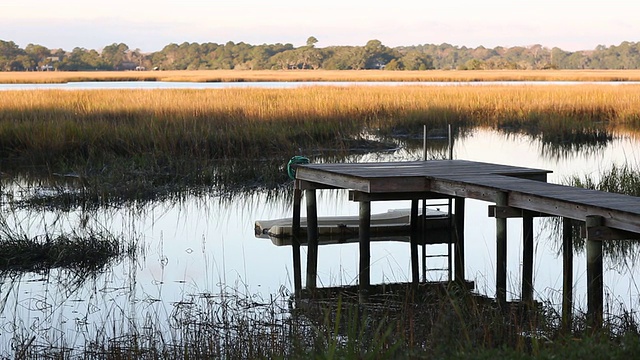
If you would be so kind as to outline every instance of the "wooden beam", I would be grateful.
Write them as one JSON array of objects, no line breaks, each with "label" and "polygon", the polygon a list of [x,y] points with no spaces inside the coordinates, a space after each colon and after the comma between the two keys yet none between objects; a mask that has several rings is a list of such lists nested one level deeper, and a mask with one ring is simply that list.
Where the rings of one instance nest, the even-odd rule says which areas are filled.
[{"label": "wooden beam", "polygon": [[593,240],[603,241],[610,240],[640,240],[640,234],[632,232],[621,230],[615,229],[605,226],[594,226],[590,227],[586,227],[586,237]]},{"label": "wooden beam", "polygon": [[340,189],[337,187],[328,185],[309,181],[301,180],[296,180],[296,188],[302,190],[306,190],[327,189]]},{"label": "wooden beam", "polygon": [[323,171],[301,166],[296,169],[296,179],[306,181],[312,183],[328,185],[340,188],[356,190],[366,192],[370,192],[369,183],[367,179],[346,175]]},{"label": "wooden beam", "polygon": [[[602,241],[592,239],[587,236],[586,243],[587,277],[587,318],[588,324],[594,331],[602,327],[603,315],[603,300],[604,294],[603,287],[603,270],[602,247]],[[590,227],[600,227],[603,221],[602,217],[598,216],[587,216],[586,223],[588,235]]]},{"label": "wooden beam", "polygon": [[307,268],[306,287],[311,290],[316,290],[318,254],[318,224],[317,213],[316,194],[316,190],[305,190],[305,194],[307,207]]},{"label": "wooden beam", "polygon": [[357,191],[349,191],[349,201],[385,201],[408,200],[431,199],[446,199],[447,196],[431,192],[402,192],[380,193],[368,193]]},{"label": "wooden beam", "polygon": [[[501,218],[496,218],[496,300],[503,309],[506,304],[507,276],[507,219]],[[496,204],[500,206],[507,206],[507,193],[501,192],[497,195]]]},{"label": "wooden beam", "polygon": [[369,237],[371,218],[371,213],[370,202],[366,201],[359,202],[359,286],[359,302],[362,304],[367,302],[369,293],[370,283],[370,235]]},{"label": "wooden beam", "polygon": [[458,181],[442,179],[430,179],[429,184],[428,191],[451,196],[468,198],[492,202],[496,202],[498,197],[502,192],[496,189],[485,186],[470,184]]},{"label": "wooden beam", "polygon": [[302,191],[299,189],[294,189],[293,216],[292,231],[293,235],[292,240],[293,265],[294,281],[294,295],[296,299],[300,298],[302,287],[302,282],[301,259],[300,249],[301,217],[301,205]]},{"label": "wooden beam", "polygon": [[[525,217],[524,213],[526,210],[508,206],[488,205],[488,216],[498,218],[521,218]],[[545,213],[527,211],[527,216],[536,217],[548,217],[554,215],[544,214]]]},{"label": "wooden beam", "polygon": [[640,233],[640,218],[635,214],[579,203],[572,202],[517,192],[511,192],[509,195],[509,205],[515,207],[569,218],[582,221],[589,215],[596,215],[602,217],[602,226],[623,230],[636,233]]}]

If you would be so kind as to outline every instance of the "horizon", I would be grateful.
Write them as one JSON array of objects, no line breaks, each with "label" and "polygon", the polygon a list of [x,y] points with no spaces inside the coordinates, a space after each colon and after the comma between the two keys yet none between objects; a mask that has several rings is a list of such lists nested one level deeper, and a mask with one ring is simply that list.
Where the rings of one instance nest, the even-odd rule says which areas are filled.
[{"label": "horizon", "polygon": [[625,41],[636,42],[635,36],[640,33],[640,23],[633,18],[640,12],[640,4],[620,0],[602,1],[539,1],[535,3],[516,4],[502,0],[488,0],[481,4],[465,0],[456,3],[434,4],[417,4],[410,7],[394,6],[377,6],[359,1],[348,3],[329,0],[322,7],[283,0],[274,5],[254,0],[221,1],[191,0],[166,0],[129,2],[114,0],[107,6],[95,1],[66,0],[62,3],[53,5],[44,1],[5,0],[0,7],[0,39],[13,42],[24,49],[29,43],[70,51],[76,47],[99,50],[112,43],[122,43],[146,53],[155,52],[170,44],[242,42],[253,45],[289,43],[297,47],[305,45],[308,37],[313,36],[318,39],[317,47],[344,46],[364,46],[367,41],[375,39],[390,47],[445,43],[460,47],[475,48],[482,46],[489,48],[540,45],[572,52],[593,50],[600,45],[617,45]]}]

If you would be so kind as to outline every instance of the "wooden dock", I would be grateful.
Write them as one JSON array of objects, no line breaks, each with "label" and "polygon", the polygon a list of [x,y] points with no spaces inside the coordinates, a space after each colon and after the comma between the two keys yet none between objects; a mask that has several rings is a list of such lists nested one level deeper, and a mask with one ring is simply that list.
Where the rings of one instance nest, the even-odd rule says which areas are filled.
[{"label": "wooden dock", "polygon": [[[316,289],[318,243],[317,224],[316,189],[348,189],[350,200],[359,202],[359,295],[362,301],[366,301],[370,285],[370,237],[371,201],[412,200],[412,213],[417,214],[420,200],[445,198],[454,200],[455,219],[452,231],[456,232],[454,262],[455,281],[465,283],[464,260],[464,219],[465,199],[476,199],[495,203],[489,208],[488,215],[496,219],[496,300],[501,304],[506,304],[507,256],[507,218],[523,218],[523,277],[521,298],[523,302],[533,302],[533,218],[537,216],[558,216],[564,218],[563,224],[563,319],[568,327],[571,321],[573,272],[571,225],[575,220],[582,222],[586,228],[587,248],[588,316],[596,328],[602,323],[603,295],[602,241],[640,238],[640,198],[547,183],[548,170],[503,165],[461,160],[433,160],[409,162],[317,164],[296,165],[294,199],[293,234],[294,281],[297,295],[302,289],[300,265],[300,215],[302,191],[305,195],[307,210],[307,254],[306,289]],[[411,239],[412,282],[418,284],[418,235]]]}]

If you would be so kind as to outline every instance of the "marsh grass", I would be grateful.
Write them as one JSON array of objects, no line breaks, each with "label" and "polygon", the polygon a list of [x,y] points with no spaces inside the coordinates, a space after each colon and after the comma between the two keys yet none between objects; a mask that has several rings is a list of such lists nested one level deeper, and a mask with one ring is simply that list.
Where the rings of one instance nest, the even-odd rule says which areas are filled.
[{"label": "marsh grass", "polygon": [[433,128],[484,126],[540,134],[572,134],[577,130],[605,128],[610,125],[627,124],[640,110],[637,100],[640,86],[606,86],[584,85],[572,87],[566,86],[522,87],[505,86],[432,88],[415,86],[399,87],[317,87],[294,89],[155,90],[151,91],[33,91],[0,93],[0,152],[5,166],[14,163],[47,164],[55,168],[68,164],[97,163],[111,157],[128,158],[134,157],[155,158],[159,163],[168,159],[210,159],[247,158],[258,159],[297,153],[347,152],[355,148],[374,148],[381,144],[366,138],[367,133],[383,139],[421,133],[423,124]]},{"label": "marsh grass", "polygon": [[549,86],[541,87],[488,86],[424,87],[313,87],[294,89],[268,89],[84,91],[34,91],[0,92],[0,166],[6,175],[36,174],[66,188],[56,196],[33,200],[55,204],[89,201],[96,203],[117,203],[126,199],[150,199],[167,197],[177,193],[216,189],[224,192],[259,187],[275,188],[288,181],[278,169],[293,155],[324,158],[421,146],[420,135],[425,124],[432,130],[445,129],[452,123],[455,139],[473,127],[488,127],[541,139],[553,153],[578,146],[597,147],[613,138],[612,128],[634,128],[640,108],[640,85],[613,86],[582,85],[578,86]]},{"label": "marsh grass", "polygon": [[453,82],[508,81],[640,81],[640,71],[634,70],[546,70],[542,71],[528,70],[516,70],[448,71],[442,70],[420,71],[377,71],[343,70],[335,71],[327,70],[305,71],[262,70],[258,71],[238,70],[203,70],[198,71],[153,71],[139,72],[125,71],[121,72],[107,71],[53,72],[0,72],[0,83],[55,83],[97,81],[160,81],[177,82],[270,82],[293,81],[427,81]]},{"label": "marsh grass", "polygon": [[[576,174],[565,178],[561,181],[565,185],[634,196],[640,196],[640,171],[637,167],[627,163],[620,165],[613,164],[610,168],[602,170],[599,174]],[[640,241],[634,240],[621,240],[617,241],[607,241],[603,242],[603,253],[612,264],[617,264],[621,266],[631,266],[628,264],[636,264],[640,259],[638,251],[638,246],[640,246]],[[574,250],[580,252],[584,251],[585,245],[585,241],[579,228],[580,222],[575,221],[573,227],[572,235],[573,239]],[[551,237],[555,239],[561,239],[562,225],[560,218],[551,218],[546,221],[544,226],[550,229]]]},{"label": "marsh grass", "polygon": [[623,359],[640,348],[637,317],[629,313],[625,320],[607,318],[607,324],[600,333],[586,331],[584,316],[577,313],[574,332],[567,334],[559,327],[560,317],[550,304],[540,304],[535,312],[507,311],[501,310],[489,299],[453,289],[418,301],[413,298],[388,296],[366,304],[360,305],[340,296],[330,301],[314,301],[303,303],[292,303],[286,291],[264,298],[222,286],[219,293],[208,293],[186,296],[182,301],[173,304],[168,324],[161,322],[155,314],[139,314],[121,323],[106,324],[80,348],[70,348],[62,341],[57,344],[42,344],[27,335],[14,348],[15,353],[25,358],[140,359],[177,359],[210,358],[241,359],[321,359],[456,358],[582,358],[585,354]]},{"label": "marsh grass", "polygon": [[14,221],[7,221],[7,211],[13,211],[5,208],[3,216],[0,220],[0,279],[8,279],[20,277],[23,273],[32,273],[45,274],[54,269],[63,269],[66,273],[66,283],[70,286],[80,286],[88,277],[97,275],[108,266],[125,257],[135,258],[137,251],[137,242],[134,238],[127,240],[122,236],[118,237],[103,229],[95,229],[89,226],[80,229],[68,231],[56,230],[52,228],[45,229],[41,235],[31,235],[29,230],[23,228],[21,224]]}]

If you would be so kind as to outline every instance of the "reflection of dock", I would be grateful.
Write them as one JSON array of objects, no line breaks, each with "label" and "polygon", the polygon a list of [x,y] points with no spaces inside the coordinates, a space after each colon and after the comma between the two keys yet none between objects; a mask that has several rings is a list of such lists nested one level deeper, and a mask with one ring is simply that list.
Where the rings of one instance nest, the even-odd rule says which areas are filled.
[{"label": "reflection of dock", "polygon": [[[359,202],[359,296],[362,301],[366,301],[370,288],[370,281],[371,201],[398,200],[412,200],[411,213],[417,215],[420,199],[454,199],[454,218],[451,230],[456,233],[453,268],[456,282],[465,282],[464,263],[464,214],[466,197],[496,203],[489,210],[489,216],[496,217],[496,300],[501,304],[506,304],[507,272],[507,218],[523,218],[523,266],[521,298],[524,303],[533,303],[533,218],[537,216],[559,216],[564,218],[563,243],[563,319],[568,326],[572,309],[573,264],[571,219],[585,223],[587,244],[588,315],[595,327],[602,323],[603,289],[602,241],[637,238],[640,233],[640,198],[629,196],[545,183],[548,171],[544,170],[460,160],[435,160],[422,162],[364,163],[350,164],[305,164],[296,166],[293,225],[294,281],[297,295],[302,291],[302,279],[300,265],[300,211],[302,194],[304,190],[307,207],[307,253],[306,290],[316,289],[318,242],[318,227],[315,190],[338,188],[350,190],[350,200]],[[419,284],[418,249],[420,235],[417,222],[411,224],[411,253],[412,283]]]}]

